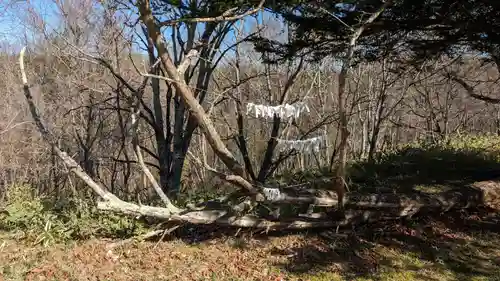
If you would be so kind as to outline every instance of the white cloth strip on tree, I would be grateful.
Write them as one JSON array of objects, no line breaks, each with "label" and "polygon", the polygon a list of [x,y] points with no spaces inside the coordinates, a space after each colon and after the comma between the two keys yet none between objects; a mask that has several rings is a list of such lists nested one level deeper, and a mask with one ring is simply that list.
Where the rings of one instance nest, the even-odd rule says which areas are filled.
[{"label": "white cloth strip on tree", "polygon": [[248,103],[247,108],[246,114],[248,115],[254,113],[256,118],[262,117],[268,119],[273,119],[275,115],[279,117],[284,120],[290,121],[293,119],[297,119],[305,112],[309,113],[310,109],[305,102],[297,102],[293,104],[286,104],[275,106],[269,106],[260,104]]},{"label": "white cloth strip on tree", "polygon": [[315,153],[319,152],[321,147],[327,146],[327,140],[326,135],[322,136],[319,136],[308,139],[302,140],[289,140],[277,139],[277,144],[276,149],[280,152],[291,150],[295,150],[301,153],[309,154],[315,152]]}]

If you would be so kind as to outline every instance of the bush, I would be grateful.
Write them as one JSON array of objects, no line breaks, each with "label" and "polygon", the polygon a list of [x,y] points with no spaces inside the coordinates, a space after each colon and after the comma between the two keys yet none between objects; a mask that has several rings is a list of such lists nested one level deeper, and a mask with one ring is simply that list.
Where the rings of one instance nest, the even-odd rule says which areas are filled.
[{"label": "bush", "polygon": [[119,237],[136,235],[142,233],[147,229],[145,225],[131,218],[113,214],[105,214],[97,211],[93,204],[77,199],[57,200],[47,197],[37,197],[32,194],[32,188],[27,185],[14,185],[7,188],[7,197],[6,204],[0,216],[0,228],[13,233],[16,238],[27,240],[36,244],[42,244],[46,246],[58,242],[64,242],[76,239],[88,239],[94,237]]}]

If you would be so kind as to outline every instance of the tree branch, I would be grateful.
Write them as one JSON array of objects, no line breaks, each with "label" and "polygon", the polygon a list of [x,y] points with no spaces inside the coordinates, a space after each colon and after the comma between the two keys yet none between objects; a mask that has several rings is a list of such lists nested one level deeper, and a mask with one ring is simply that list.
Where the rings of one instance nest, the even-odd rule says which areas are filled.
[{"label": "tree branch", "polygon": [[134,132],[133,141],[134,148],[137,158],[139,164],[144,173],[152,185],[154,189],[161,199],[165,204],[171,213],[172,212],[176,213],[180,212],[180,209],[173,205],[171,201],[166,195],[144,162],[137,134],[137,128],[138,124],[137,120],[137,116],[139,109],[137,112],[133,112],[131,116],[133,132]]},{"label": "tree branch", "polygon": [[[161,218],[169,219],[173,212],[181,212],[181,210],[172,205],[167,208],[162,208],[147,206],[141,206],[131,203],[125,202],[103,188],[92,179],[82,168],[78,163],[65,152],[60,149],[58,145],[57,140],[51,133],[44,124],[42,120],[41,115],[33,101],[33,97],[30,91],[24,66],[24,56],[26,48],[24,46],[20,53],[19,59],[19,63],[22,79],[24,94],[32,116],[38,129],[41,134],[43,139],[48,143],[56,154],[65,164],[70,172],[74,173],[82,180],[97,194],[105,201],[98,202],[98,208],[102,210],[115,210],[120,209],[120,212],[131,214],[152,215]],[[143,162],[143,166],[147,168]]]},{"label": "tree branch", "polygon": [[33,97],[30,90],[24,66],[24,55],[27,47],[23,47],[20,53],[19,60],[19,65],[22,77],[23,89],[24,94],[30,110],[30,112],[38,129],[41,134],[43,139],[48,143],[56,154],[67,166],[69,171],[73,172],[80,178],[97,194],[106,201],[114,201],[119,200],[116,196],[101,187],[86,173],[80,165],[65,152],[60,149],[57,144],[57,140],[46,127],[42,120],[41,115],[33,101]]},{"label": "tree branch", "polygon": [[462,79],[458,77],[455,73],[448,73],[448,78],[458,83],[459,84],[467,91],[468,95],[476,99],[492,104],[500,104],[500,99],[496,98],[493,98],[478,94],[476,94],[474,88]]},{"label": "tree branch", "polygon": [[195,18],[179,19],[171,20],[160,22],[160,26],[173,26],[183,22],[186,23],[199,23],[216,22],[231,21],[235,21],[256,13],[260,11],[263,7],[265,0],[261,0],[261,1],[257,7],[246,12],[238,15],[229,16],[235,10],[239,8],[237,7],[232,8],[226,11],[222,15],[215,17]]},{"label": "tree branch", "polygon": [[[228,149],[223,142],[210,119],[205,112],[203,108],[194,96],[186,83],[179,74],[179,70],[175,66],[170,57],[159,26],[156,25],[150,6],[149,1],[140,0],[138,3],[141,21],[146,25],[148,34],[154,42],[166,73],[173,80],[173,84],[177,91],[189,108],[193,117],[195,118],[208,142],[216,154],[228,168],[231,171],[236,175],[242,178],[246,175],[243,167]],[[259,192],[253,188],[249,190],[254,194]],[[193,49],[189,52],[195,52]],[[249,183],[247,186],[251,186]]]}]

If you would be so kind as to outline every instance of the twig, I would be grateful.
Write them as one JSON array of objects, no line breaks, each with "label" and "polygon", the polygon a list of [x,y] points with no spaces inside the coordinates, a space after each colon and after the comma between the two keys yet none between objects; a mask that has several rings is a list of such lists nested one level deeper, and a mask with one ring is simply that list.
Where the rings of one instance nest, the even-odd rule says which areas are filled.
[{"label": "twig", "polygon": [[175,80],[173,79],[168,78],[164,76],[151,74],[139,72],[141,76],[147,77],[163,80],[169,82],[175,82]]},{"label": "twig", "polygon": [[11,126],[9,123],[8,125],[4,130],[0,131],[0,135],[4,134],[13,129],[21,125],[28,124],[26,123],[31,123],[31,121],[26,121],[18,123],[17,123]]},{"label": "twig", "polygon": [[179,224],[169,229],[166,229],[164,230],[162,235],[158,241],[153,248],[154,250],[164,238],[166,235],[171,233],[175,230],[181,226],[181,224]]},{"label": "twig", "polygon": [[338,16],[322,7],[320,7],[320,10],[328,14],[333,17],[345,26],[352,31],[353,31],[355,30],[341,19]]},{"label": "twig", "polygon": [[244,188],[254,193],[258,193],[258,189],[253,185],[247,181],[242,177],[237,175],[229,175],[221,172],[212,167],[205,161],[200,160],[198,157],[194,156],[193,152],[187,151],[188,155],[192,157],[195,161],[199,165],[204,168],[213,173],[223,180],[235,184]]}]

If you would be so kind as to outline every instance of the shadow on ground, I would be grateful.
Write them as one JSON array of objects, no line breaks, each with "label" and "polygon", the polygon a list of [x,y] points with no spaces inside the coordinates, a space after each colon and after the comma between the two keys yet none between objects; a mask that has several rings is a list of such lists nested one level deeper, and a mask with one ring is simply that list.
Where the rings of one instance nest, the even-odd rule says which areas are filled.
[{"label": "shadow on ground", "polygon": [[498,155],[478,150],[460,150],[437,147],[423,148],[406,148],[393,153],[381,155],[375,161],[353,164],[350,168],[349,174],[353,187],[364,191],[371,192],[380,188],[401,192],[407,192],[426,187],[438,191],[442,188],[457,187],[468,185],[475,182],[500,179],[500,160]]},{"label": "shadow on ground", "polygon": [[[486,209],[452,210],[440,215],[414,217],[410,220],[387,221],[340,229],[337,234],[334,230],[318,231],[292,232],[269,233],[253,232],[211,225],[201,226],[183,225],[166,238],[180,240],[185,243],[164,243],[165,250],[158,250],[156,262],[150,262],[159,237],[151,238],[152,243],[140,246],[130,245],[123,255],[136,248],[142,251],[132,258],[124,256],[124,263],[128,263],[126,269],[135,268],[140,275],[145,270],[137,265],[151,266],[163,273],[169,263],[181,273],[189,271],[188,267],[200,263],[205,269],[221,270],[222,266],[239,269],[237,274],[251,270],[264,275],[260,264],[268,264],[281,270],[286,276],[285,280],[353,280],[357,278],[368,278],[376,280],[494,280],[500,276],[500,214]],[[350,172],[352,189],[369,192],[380,191],[380,186],[395,192],[434,192],[449,188],[463,187],[479,181],[494,181],[500,178],[500,164],[496,157],[474,152],[460,152],[435,148],[423,150],[413,148],[382,156],[374,162],[352,165]],[[133,235],[136,226],[124,218],[112,216],[95,225],[93,217],[89,215],[85,220],[79,218],[74,220],[80,228],[94,228],[107,226],[108,237],[127,237]],[[92,253],[84,263],[94,262],[97,269],[104,261],[93,261],[96,255]],[[30,213],[36,216],[45,206],[41,206]],[[80,254],[73,262],[78,265],[82,265]],[[103,247],[92,246],[103,256]],[[224,263],[216,259],[227,258]],[[293,236],[300,239],[288,239]],[[198,247],[202,242],[206,244]]]},{"label": "shadow on ground", "polygon": [[[375,280],[469,280],[473,277],[481,276],[485,280],[500,276],[500,215],[493,210],[479,209],[455,210],[435,216],[417,217],[407,220],[394,221],[360,226],[337,233],[330,231],[326,237],[308,244],[290,249],[276,249],[276,255],[287,253],[293,257],[280,266],[289,273],[308,276],[322,276],[326,272],[338,272],[348,280],[356,276],[369,277]],[[500,179],[500,163],[496,155],[484,154],[479,151],[461,151],[438,148],[422,149],[410,148],[379,157],[376,161],[353,165],[350,170],[351,186],[361,192],[371,192],[390,191],[398,193],[425,192],[433,193],[467,186],[478,181],[494,181]],[[323,280],[335,280],[326,276]]]},{"label": "shadow on ground", "polygon": [[[349,280],[358,277],[370,278],[374,280],[469,280],[473,277],[484,278],[479,280],[493,280],[500,275],[500,215],[492,210],[483,209],[452,210],[444,214],[394,221],[363,225],[341,230],[337,233],[328,231],[302,233],[306,238],[306,243],[291,247],[287,245],[270,250],[270,255],[286,257],[285,261],[274,264],[292,276],[302,276],[304,281],[316,276],[317,280],[335,280],[341,276]],[[420,149],[410,148],[379,157],[376,161],[353,165],[350,170],[351,186],[362,192],[379,192],[384,189],[398,193],[425,192],[433,193],[467,186],[478,181],[494,181],[500,179],[500,163],[497,156],[479,152],[450,150],[440,148]],[[209,228],[192,228],[192,234],[187,227],[176,235],[188,243],[236,235],[235,231]],[[252,238],[265,239],[277,235],[287,235],[284,233],[268,235],[253,235]],[[244,248],[244,242],[238,245]]]},{"label": "shadow on ground", "polygon": [[[324,275],[329,272],[335,272],[349,280],[358,277],[370,278],[374,280],[471,280],[472,277],[492,278],[500,276],[500,233],[497,226],[490,226],[500,223],[500,217],[496,217],[483,210],[472,213],[451,213],[438,218],[425,217],[409,222],[398,222],[387,224],[373,224],[353,229],[345,238],[332,231],[311,235],[311,243],[293,248],[276,249],[274,254],[293,256],[287,262],[277,265],[290,274],[310,277]],[[326,274],[325,280],[336,280]],[[468,226],[474,221],[474,229]],[[489,216],[489,221],[482,221]],[[322,237],[317,239],[312,237]]]}]

